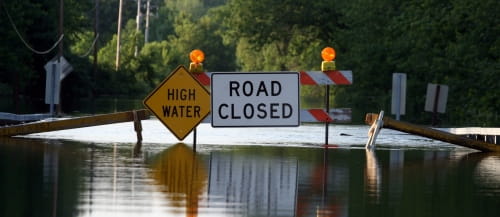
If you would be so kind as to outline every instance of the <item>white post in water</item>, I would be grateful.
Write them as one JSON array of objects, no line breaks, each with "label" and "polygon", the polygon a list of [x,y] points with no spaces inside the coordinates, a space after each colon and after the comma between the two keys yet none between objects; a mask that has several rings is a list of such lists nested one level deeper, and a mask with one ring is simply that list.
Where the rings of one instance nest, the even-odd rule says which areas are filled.
[{"label": "white post in water", "polygon": [[384,112],[382,109],[376,121],[374,121],[370,128],[368,132],[368,136],[369,136],[368,140],[365,146],[366,149],[372,149],[374,148],[376,143],[375,142],[379,132],[384,124],[383,120]]}]

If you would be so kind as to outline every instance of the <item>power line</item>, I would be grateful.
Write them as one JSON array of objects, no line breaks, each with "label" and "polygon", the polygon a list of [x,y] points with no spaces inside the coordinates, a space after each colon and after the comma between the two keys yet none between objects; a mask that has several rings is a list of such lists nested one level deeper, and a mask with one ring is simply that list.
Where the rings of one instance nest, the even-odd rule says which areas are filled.
[{"label": "power line", "polygon": [[87,56],[88,56],[95,46],[96,43],[99,37],[99,33],[97,33],[96,37],[95,37],[93,42],[91,46],[85,54],[80,56],[79,54],[79,57],[83,58]]},{"label": "power line", "polygon": [[18,30],[12,19],[5,6],[2,1],[2,4],[1,4],[7,16],[10,23],[20,39],[26,47],[34,53],[44,55],[42,54],[46,54],[50,52],[55,48],[60,44],[64,37],[64,34],[61,34],[59,38],[52,47],[47,50],[43,51],[40,51],[36,50],[29,45],[24,39]]}]

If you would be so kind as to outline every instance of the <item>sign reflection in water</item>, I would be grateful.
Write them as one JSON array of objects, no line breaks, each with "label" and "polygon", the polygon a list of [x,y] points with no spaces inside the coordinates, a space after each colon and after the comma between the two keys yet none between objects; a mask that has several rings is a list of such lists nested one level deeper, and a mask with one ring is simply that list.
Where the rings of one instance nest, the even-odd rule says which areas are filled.
[{"label": "sign reflection in water", "polygon": [[197,154],[190,148],[186,145],[182,143],[178,143],[164,151],[155,157],[152,164],[152,175],[156,182],[163,187],[162,191],[166,192],[168,196],[168,200],[171,201],[174,207],[186,207],[186,212],[187,216],[197,216],[198,212],[198,202],[206,189],[207,179],[207,171],[204,164],[197,158]]},{"label": "sign reflection in water", "polygon": [[260,155],[251,150],[244,151],[210,153],[210,175],[208,192],[210,199],[209,206],[217,206],[217,204],[224,204],[237,207],[248,216],[293,216],[296,205],[298,177],[299,173],[298,163],[297,159],[281,156],[270,157],[264,155]]},{"label": "sign reflection in water", "polygon": [[404,149],[367,151],[355,148],[330,149],[297,147],[237,146],[203,146],[196,155],[187,145],[177,144],[165,149],[162,145],[146,144],[143,154],[133,157],[133,144],[87,144],[64,141],[24,139],[0,139],[0,216],[210,216],[497,216],[500,211],[500,155],[431,149],[422,150]]},{"label": "sign reflection in water", "polygon": [[366,156],[365,178],[365,185],[366,190],[373,199],[374,201],[378,203],[380,195],[380,187],[381,181],[380,168],[376,158],[375,151],[372,149],[367,149],[365,150]]}]

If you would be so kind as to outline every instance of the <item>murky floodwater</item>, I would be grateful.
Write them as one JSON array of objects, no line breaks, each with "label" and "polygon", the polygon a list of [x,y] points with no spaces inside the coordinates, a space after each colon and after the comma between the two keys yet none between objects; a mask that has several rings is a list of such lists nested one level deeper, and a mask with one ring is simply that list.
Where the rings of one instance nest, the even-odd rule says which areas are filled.
[{"label": "murky floodwater", "polygon": [[184,141],[188,144],[178,143],[157,120],[143,121],[144,139],[141,152],[134,151],[135,137],[132,123],[128,123],[31,135],[26,138],[0,138],[0,216],[498,216],[500,212],[500,155],[486,154],[440,142],[384,129],[378,139],[378,149],[372,152],[364,150],[368,126],[332,126],[330,140],[335,148],[321,148],[324,130],[322,125],[305,125],[298,128],[246,128],[214,129],[205,124],[199,125],[197,153],[192,151],[191,135]]}]

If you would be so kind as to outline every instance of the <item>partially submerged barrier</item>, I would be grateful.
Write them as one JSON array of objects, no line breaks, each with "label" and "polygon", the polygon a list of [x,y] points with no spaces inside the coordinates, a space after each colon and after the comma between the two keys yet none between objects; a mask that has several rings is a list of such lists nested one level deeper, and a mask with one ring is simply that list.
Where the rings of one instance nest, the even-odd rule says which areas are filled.
[{"label": "partially submerged barrier", "polygon": [[[122,112],[90,116],[67,119],[62,119],[50,121],[45,121],[35,122],[24,124],[0,128],[0,136],[8,136],[25,135],[29,134],[69,129],[93,126],[103,125],[117,123],[134,121],[137,122],[145,119],[149,119],[150,113],[148,110],[141,110]],[[138,128],[141,126],[136,124]]]},{"label": "partially submerged barrier", "polygon": [[[387,128],[421,136],[446,142],[461,146],[478,150],[486,152],[500,152],[500,145],[493,144],[482,141],[475,140],[464,137],[450,133],[426,127],[424,127],[413,124],[395,120],[388,117],[382,117],[383,124],[382,128]],[[369,125],[375,124],[379,114],[369,113],[365,116],[365,123]]]}]

